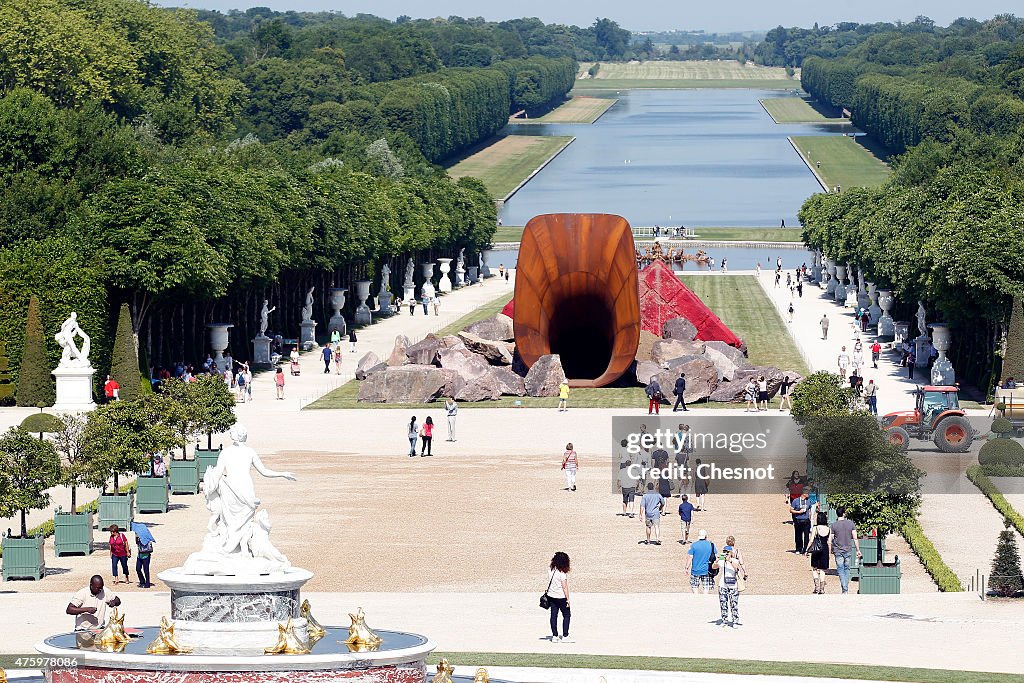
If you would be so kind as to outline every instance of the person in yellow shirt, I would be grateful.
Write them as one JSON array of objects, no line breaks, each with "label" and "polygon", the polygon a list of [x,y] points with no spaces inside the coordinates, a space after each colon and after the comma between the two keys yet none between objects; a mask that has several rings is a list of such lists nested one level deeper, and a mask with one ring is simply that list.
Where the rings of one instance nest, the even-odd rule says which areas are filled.
[{"label": "person in yellow shirt", "polygon": [[559,388],[559,404],[558,408],[559,412],[567,411],[567,401],[569,397],[569,386],[567,380],[563,379]]}]

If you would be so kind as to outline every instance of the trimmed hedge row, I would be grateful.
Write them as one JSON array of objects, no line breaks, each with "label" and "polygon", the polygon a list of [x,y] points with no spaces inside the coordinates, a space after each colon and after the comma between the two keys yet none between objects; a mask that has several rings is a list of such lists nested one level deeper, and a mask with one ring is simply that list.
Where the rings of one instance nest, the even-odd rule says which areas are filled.
[{"label": "trimmed hedge row", "polygon": [[971,465],[966,472],[967,476],[989,499],[998,512],[1010,521],[1020,534],[1024,535],[1024,517],[1013,508],[998,489],[983,472],[981,465]]},{"label": "trimmed hedge row", "polygon": [[953,571],[944,561],[917,521],[912,519],[904,524],[901,533],[920,560],[922,564],[942,592],[963,592],[964,588],[960,580]]}]

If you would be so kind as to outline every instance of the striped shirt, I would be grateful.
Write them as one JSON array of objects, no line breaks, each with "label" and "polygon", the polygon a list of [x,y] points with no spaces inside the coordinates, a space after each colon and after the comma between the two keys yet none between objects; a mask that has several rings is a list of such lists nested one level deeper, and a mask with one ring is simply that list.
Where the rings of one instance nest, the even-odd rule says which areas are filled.
[{"label": "striped shirt", "polygon": [[574,451],[567,451],[563,457],[563,469],[574,471],[578,469],[577,453]]}]

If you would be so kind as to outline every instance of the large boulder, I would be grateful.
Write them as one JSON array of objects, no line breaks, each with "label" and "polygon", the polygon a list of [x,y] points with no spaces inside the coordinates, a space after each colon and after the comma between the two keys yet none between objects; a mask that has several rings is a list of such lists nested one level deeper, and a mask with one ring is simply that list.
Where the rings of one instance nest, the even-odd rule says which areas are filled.
[{"label": "large boulder", "polygon": [[489,364],[480,356],[471,352],[467,349],[454,348],[456,349],[443,349],[438,352],[438,361],[441,368],[453,370],[464,380],[469,383],[487,376],[490,368]]},{"label": "large boulder", "polygon": [[720,384],[718,389],[710,398],[715,401],[726,402],[740,402],[744,400],[744,387],[749,379],[753,379],[756,384],[760,376],[763,374],[768,384],[769,397],[773,398],[777,393],[783,378],[787,375],[793,383],[802,380],[802,376],[793,371],[786,371],[770,366],[752,366],[737,371],[732,381]]},{"label": "large boulder", "polygon": [[686,387],[684,396],[686,402],[690,403],[706,399],[714,392],[718,385],[718,372],[713,363],[705,358],[697,357],[670,370],[662,370],[658,375],[658,379],[667,400],[674,402],[675,398],[673,391],[675,383],[681,372],[685,373]]},{"label": "large boulder", "polygon": [[374,352],[371,351],[362,356],[358,362],[354,373],[357,380],[364,380],[368,374],[384,369],[387,367]]},{"label": "large boulder", "polygon": [[525,379],[525,386],[528,395],[536,397],[558,397],[560,384],[566,377],[558,354],[549,354],[540,357],[529,370]]},{"label": "large boulder", "polygon": [[649,382],[651,377],[659,375],[663,369],[660,365],[649,360],[637,362],[635,372],[638,383],[645,385]]},{"label": "large boulder", "polygon": [[500,398],[502,393],[501,385],[495,377],[491,374],[487,374],[482,377],[465,383],[455,394],[454,398],[458,401],[474,402],[488,400],[496,400]]},{"label": "large boulder", "polygon": [[388,367],[395,367],[405,365],[411,363],[406,352],[411,343],[406,335],[398,335],[395,339],[394,347],[387,361]]},{"label": "large boulder", "polygon": [[464,331],[487,340],[496,341],[512,341],[514,338],[513,322],[512,317],[499,313],[495,315],[467,326]]},{"label": "large boulder", "polygon": [[651,352],[654,344],[659,341],[658,337],[649,331],[641,330],[639,339],[638,348],[634,358],[639,362],[652,360]]},{"label": "large boulder", "polygon": [[442,345],[441,339],[432,334],[429,334],[420,341],[407,347],[405,351],[406,355],[411,363],[416,364],[436,364],[437,360],[437,354]]},{"label": "large boulder", "polygon": [[697,327],[684,317],[675,317],[665,321],[662,328],[662,339],[674,339],[682,341],[693,341],[696,337],[698,333]]},{"label": "large boulder", "polygon": [[495,366],[490,368],[490,374],[495,380],[500,388],[502,395],[523,396],[526,394],[526,390],[524,378],[520,376],[507,367],[501,366]]},{"label": "large boulder", "polygon": [[431,365],[410,365],[392,366],[382,371],[370,374],[359,384],[358,401],[380,403],[428,403],[445,394],[445,388],[457,377],[453,371],[441,369]]},{"label": "large boulder", "polygon": [[493,365],[511,365],[513,357],[506,342],[489,340],[469,332],[463,331],[458,336],[467,349],[480,355]]},{"label": "large boulder", "polygon": [[701,354],[702,350],[702,344],[689,341],[683,341],[672,339],[666,340],[658,340],[652,345],[651,354],[651,360],[660,365],[663,365],[670,360],[676,358],[684,356]]},{"label": "large boulder", "polygon": [[718,370],[720,378],[729,381],[733,381],[737,371],[751,366],[741,350],[720,341],[709,341],[704,344],[704,353],[715,365]]},{"label": "large boulder", "polygon": [[672,369],[696,359],[712,360],[703,354],[692,354],[690,355],[686,355],[670,359],[663,364],[665,369]]}]

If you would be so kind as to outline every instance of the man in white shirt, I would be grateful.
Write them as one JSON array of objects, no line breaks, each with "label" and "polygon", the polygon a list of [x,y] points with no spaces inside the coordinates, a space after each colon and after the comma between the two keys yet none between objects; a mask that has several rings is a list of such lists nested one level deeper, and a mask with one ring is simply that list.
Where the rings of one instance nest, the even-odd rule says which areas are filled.
[{"label": "man in white shirt", "polygon": [[445,406],[447,418],[448,432],[448,436],[447,441],[452,442],[456,441],[455,434],[456,419],[458,410],[457,403],[453,397],[448,397],[446,400]]},{"label": "man in white shirt", "polygon": [[108,616],[108,608],[113,608],[122,605],[119,597],[111,591],[105,590],[103,578],[97,574],[91,577],[89,587],[80,589],[72,598],[66,609],[67,614],[75,616],[75,631],[95,629],[106,625]]}]

